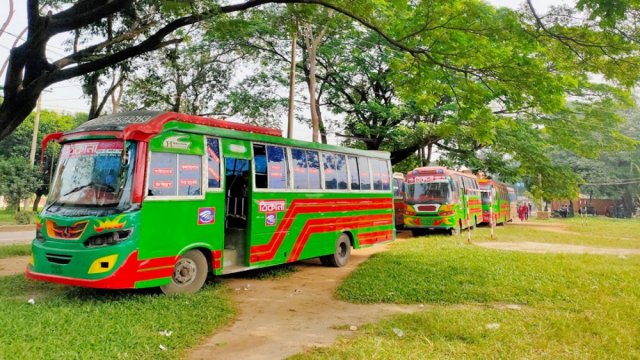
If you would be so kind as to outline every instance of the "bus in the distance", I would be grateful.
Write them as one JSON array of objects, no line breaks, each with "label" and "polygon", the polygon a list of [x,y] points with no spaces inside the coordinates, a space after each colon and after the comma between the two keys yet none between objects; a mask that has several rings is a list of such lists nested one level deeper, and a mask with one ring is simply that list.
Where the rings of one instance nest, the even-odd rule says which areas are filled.
[{"label": "bus in the distance", "polygon": [[393,240],[395,236],[389,153],[364,151],[282,138],[278,130],[183,114],[144,111],[111,115],[89,121],[72,131],[47,135],[42,145],[54,140],[63,145],[47,202],[39,217],[27,273],[28,278],[85,287],[114,289],[160,287],[164,293],[194,292],[201,288],[209,272],[218,275],[320,257],[322,264],[339,267],[347,264],[351,250]]},{"label": "bus in the distance", "polygon": [[[492,213],[494,224],[501,225],[505,225],[508,221],[512,221],[511,206],[511,202],[509,196],[508,188],[506,184],[490,179],[479,179],[478,182],[481,190],[482,210],[482,223],[490,224]],[[490,208],[492,203],[492,211]]]},{"label": "bus in the distance", "polygon": [[399,172],[393,172],[393,190],[394,202],[395,224],[397,229],[402,229],[404,224],[404,212],[405,208],[404,197],[404,175]]},{"label": "bus in the distance", "polygon": [[[417,168],[406,175],[405,205],[404,224],[405,228],[411,230],[414,236],[423,235],[432,230],[446,230],[453,236],[469,226],[474,227],[481,221],[482,214],[480,194],[476,176],[448,169],[443,166]],[[467,212],[470,216],[467,222]]]}]

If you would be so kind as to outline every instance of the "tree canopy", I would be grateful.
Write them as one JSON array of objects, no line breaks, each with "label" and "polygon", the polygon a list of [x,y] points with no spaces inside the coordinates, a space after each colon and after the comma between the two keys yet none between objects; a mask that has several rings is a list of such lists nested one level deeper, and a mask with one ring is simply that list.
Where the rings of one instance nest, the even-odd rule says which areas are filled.
[{"label": "tree canopy", "polygon": [[[550,155],[557,151],[594,159],[604,152],[629,151],[637,142],[619,131],[624,120],[619,114],[634,103],[630,92],[640,79],[640,52],[635,21],[638,5],[632,1],[581,0],[574,6],[555,6],[543,14],[528,1],[519,11],[495,7],[479,0],[436,1],[249,0],[231,5],[214,0],[180,2],[165,0],[28,0],[29,34],[26,41],[12,50],[4,86],[4,101],[0,106],[0,139],[7,137],[29,114],[42,90],[53,83],[84,75],[94,96],[99,72],[128,71],[130,84],[125,102],[129,108],[156,107],[196,113],[241,114],[253,119],[264,116],[270,124],[278,123],[277,114],[283,111],[291,57],[290,44],[293,33],[298,34],[298,89],[304,89],[306,111],[340,135],[350,146],[391,151],[393,163],[412,162],[415,151],[425,149],[428,163],[437,153],[441,163],[501,175],[505,180],[526,178],[533,193],[540,196],[569,196],[577,191],[581,178]],[[66,33],[73,39],[69,55],[53,61],[46,57],[46,44],[53,36]],[[232,67],[239,64],[252,73],[233,85]],[[55,10],[43,15],[41,5],[50,5]],[[195,25],[208,31],[193,37]],[[92,114],[101,108],[92,105]]]}]

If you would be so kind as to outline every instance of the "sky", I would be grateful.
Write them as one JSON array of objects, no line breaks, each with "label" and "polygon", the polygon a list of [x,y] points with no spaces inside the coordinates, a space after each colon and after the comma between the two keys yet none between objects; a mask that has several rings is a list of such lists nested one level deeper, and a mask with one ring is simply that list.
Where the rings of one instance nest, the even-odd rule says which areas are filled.
[{"label": "sky", "polygon": [[[71,80],[54,84],[45,90],[42,97],[42,108],[68,113],[83,112],[88,112],[89,104],[89,99],[83,96],[79,80]],[[26,27],[26,0],[14,0],[15,12],[12,20],[5,34],[0,34],[0,67],[7,58],[16,36]],[[58,59],[65,54],[65,49],[64,41],[68,35],[61,35],[50,40],[47,49],[47,56],[53,59]],[[539,14],[543,13],[549,6],[570,2],[570,0],[531,0]],[[294,138],[311,141],[311,133],[308,125],[294,124]],[[524,0],[485,0],[495,6],[504,6],[512,8],[519,8],[524,4]],[[0,0],[0,23],[4,23],[9,13],[8,0]],[[283,132],[286,132],[286,120],[283,120]],[[329,141],[336,141],[335,137]],[[4,73],[1,81],[4,82]]]}]

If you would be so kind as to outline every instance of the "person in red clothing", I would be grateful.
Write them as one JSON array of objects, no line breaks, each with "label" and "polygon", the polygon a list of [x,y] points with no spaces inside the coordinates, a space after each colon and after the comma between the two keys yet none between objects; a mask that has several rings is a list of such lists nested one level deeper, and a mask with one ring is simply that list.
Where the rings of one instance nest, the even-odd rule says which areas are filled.
[{"label": "person in red clothing", "polygon": [[525,221],[524,206],[524,205],[520,204],[522,205],[518,206],[518,215],[521,222],[523,222]]}]

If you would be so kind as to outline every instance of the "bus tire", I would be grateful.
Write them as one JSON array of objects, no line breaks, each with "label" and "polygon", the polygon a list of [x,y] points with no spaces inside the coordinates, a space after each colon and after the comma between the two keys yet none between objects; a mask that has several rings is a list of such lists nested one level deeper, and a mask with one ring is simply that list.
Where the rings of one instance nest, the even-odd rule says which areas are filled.
[{"label": "bus tire", "polygon": [[426,234],[425,230],[421,229],[411,229],[412,236],[414,237],[418,237],[426,235]]},{"label": "bus tire", "polygon": [[459,234],[459,232],[458,228],[454,227],[453,227],[448,230],[449,234],[449,235],[454,236],[458,234]]},{"label": "bus tire", "polygon": [[334,255],[329,254],[331,255],[320,256],[319,259],[322,265],[325,266],[330,266],[329,258]]},{"label": "bus tire", "polygon": [[334,267],[341,267],[345,266],[348,262],[350,257],[351,247],[351,243],[350,239],[348,235],[343,232],[336,241],[335,250],[334,254],[327,255],[326,257],[328,265]]},{"label": "bus tire", "polygon": [[173,273],[170,284],[159,287],[164,294],[194,293],[201,289],[205,282],[208,274],[208,269],[207,260],[202,252],[198,250],[190,250],[180,257],[175,264]]}]

